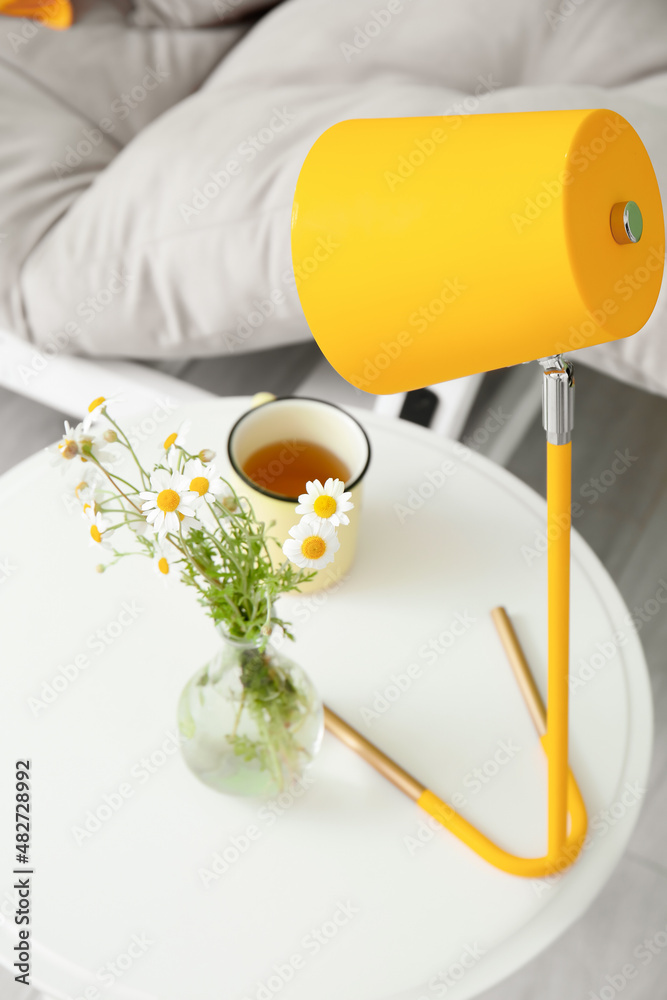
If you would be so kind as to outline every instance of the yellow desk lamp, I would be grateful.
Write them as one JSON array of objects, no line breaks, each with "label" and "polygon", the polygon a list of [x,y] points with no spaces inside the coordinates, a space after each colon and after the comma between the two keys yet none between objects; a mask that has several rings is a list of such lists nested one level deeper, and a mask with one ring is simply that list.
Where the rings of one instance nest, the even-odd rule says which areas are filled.
[{"label": "yellow desk lamp", "polygon": [[543,419],[547,440],[548,632],[547,718],[506,616],[496,608],[495,620],[528,699],[548,760],[548,849],[543,858],[522,858],[503,850],[331,712],[326,713],[328,727],[358,751],[462,841],[496,867],[516,875],[538,877],[564,869],[576,859],[587,833],[586,807],[568,766],[568,716],[571,474],[574,383],[572,364],[560,356],[567,351],[629,336],[647,323],[661,286],[665,249],[663,214],[657,181],[644,145],[628,122],[611,110],[591,110],[342,121],[325,131],[309,151],[298,178],[292,213],[292,255],[299,299],[313,335],[333,367],[351,384],[375,394],[399,392],[539,358],[543,368]]}]

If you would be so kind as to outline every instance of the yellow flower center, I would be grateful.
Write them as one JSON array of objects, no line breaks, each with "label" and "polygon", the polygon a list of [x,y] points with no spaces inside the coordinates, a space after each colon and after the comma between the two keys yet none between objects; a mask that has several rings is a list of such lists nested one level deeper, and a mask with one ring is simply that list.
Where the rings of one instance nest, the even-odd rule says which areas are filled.
[{"label": "yellow flower center", "polygon": [[99,406],[105,402],[105,397],[101,396],[93,400],[90,404],[88,408],[88,412],[91,412]]},{"label": "yellow flower center", "polygon": [[100,544],[101,540],[101,533],[96,525],[92,525],[90,529],[90,534],[94,541]]},{"label": "yellow flower center", "polygon": [[167,450],[174,444],[177,438],[177,432],[174,432],[165,439],[164,444],[164,449]]},{"label": "yellow flower center", "polygon": [[85,481],[81,481],[75,488],[75,493],[78,497],[81,491],[88,488],[88,483]]},{"label": "yellow flower center", "polygon": [[79,450],[76,442],[70,439],[67,439],[60,443],[58,447],[63,458],[70,460],[74,458],[78,454]]},{"label": "yellow flower center", "polygon": [[302,555],[306,558],[312,560],[316,560],[322,557],[326,551],[326,542],[319,536],[312,535],[303,540],[301,547]]},{"label": "yellow flower center", "polygon": [[209,486],[209,481],[206,477],[200,476],[192,479],[190,483],[190,490],[196,492],[201,496],[208,492]]},{"label": "yellow flower center", "polygon": [[83,512],[85,513],[90,509],[92,509],[92,505],[89,503],[85,503],[83,506]]},{"label": "yellow flower center", "polygon": [[158,562],[158,568],[161,573],[165,575],[169,573],[169,565],[167,560],[165,557],[161,557]]},{"label": "yellow flower center", "polygon": [[178,517],[180,522],[184,521],[185,517],[185,515],[179,511],[176,511]]},{"label": "yellow flower center", "polygon": [[180,495],[173,489],[165,489],[159,493],[156,500],[158,508],[164,512],[174,512],[179,505],[180,501]]},{"label": "yellow flower center", "polygon": [[314,511],[316,515],[322,518],[329,518],[335,513],[337,505],[336,501],[333,497],[326,495],[319,495],[314,502]]}]

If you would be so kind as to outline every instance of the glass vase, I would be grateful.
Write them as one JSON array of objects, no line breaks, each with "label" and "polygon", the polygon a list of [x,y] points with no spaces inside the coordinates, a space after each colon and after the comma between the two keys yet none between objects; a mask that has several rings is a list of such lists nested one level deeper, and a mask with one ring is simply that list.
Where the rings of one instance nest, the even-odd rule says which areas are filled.
[{"label": "glass vase", "polygon": [[183,739],[181,749],[188,767],[202,782],[219,792],[242,796],[270,797],[282,791],[310,765],[320,747],[323,731],[322,703],[312,683],[303,670],[270,643],[231,638],[222,632],[223,644],[216,656],[192,677],[183,690],[178,705],[178,726]]}]

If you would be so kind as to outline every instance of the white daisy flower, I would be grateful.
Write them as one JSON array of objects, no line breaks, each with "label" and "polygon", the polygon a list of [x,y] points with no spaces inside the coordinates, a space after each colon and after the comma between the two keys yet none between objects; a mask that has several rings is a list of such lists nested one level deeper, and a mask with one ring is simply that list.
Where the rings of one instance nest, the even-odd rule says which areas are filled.
[{"label": "white daisy flower", "polygon": [[118,402],[122,400],[122,395],[117,393],[109,397],[100,396],[94,399],[88,407],[88,412],[85,417],[82,425],[85,432],[89,431],[92,426],[101,416],[102,407]]},{"label": "white daisy flower", "polygon": [[349,500],[351,492],[344,492],[344,483],[337,479],[328,478],[323,487],[319,480],[308,482],[306,488],[307,492],[299,496],[300,503],[296,508],[296,512],[303,515],[305,519],[318,524],[329,523],[335,527],[349,524],[349,519],[345,512],[352,509],[354,505]]},{"label": "white daisy flower", "polygon": [[74,493],[77,500],[83,505],[97,502],[99,498],[97,486],[89,480],[84,477],[74,488]]},{"label": "white daisy flower", "polygon": [[154,525],[159,537],[163,537],[169,532],[177,533],[182,519],[195,517],[194,503],[198,496],[187,489],[187,481],[181,473],[158,468],[151,475],[151,492],[142,492],[138,495],[145,501],[141,506],[149,524]]},{"label": "white daisy flower", "polygon": [[89,497],[83,502],[82,513],[87,520],[92,521],[99,510],[99,508],[96,509],[97,505],[95,500],[93,497]]},{"label": "white daisy flower", "polygon": [[[174,562],[174,558],[169,554],[167,550],[158,545],[155,550],[153,561],[154,572],[165,581],[170,578]],[[174,556],[177,554],[174,549]],[[172,550],[174,546],[169,546]]]},{"label": "white daisy flower", "polygon": [[185,440],[191,426],[191,421],[187,420],[182,423],[177,431],[169,434],[163,444],[164,449],[167,453],[174,446],[182,448],[185,446]]},{"label": "white daisy flower", "polygon": [[110,521],[100,512],[95,512],[95,508],[94,504],[86,503],[83,508],[83,515],[90,525],[91,546],[96,547],[101,546],[105,548],[111,548],[109,540],[113,532],[109,530],[111,526]]},{"label": "white daisy flower", "polygon": [[188,484],[188,489],[197,494],[200,498],[212,503],[216,497],[224,492],[226,488],[225,484],[216,471],[215,466],[211,465],[205,465],[200,459],[191,459],[184,465],[183,474]]},{"label": "white daisy flower", "polygon": [[107,480],[103,478],[97,467],[93,465],[86,469],[86,477],[77,483],[74,488],[74,495],[85,512],[86,507],[91,506],[98,512],[106,501],[115,500],[115,494],[111,491],[104,488]]},{"label": "white daisy flower", "polygon": [[108,451],[84,428],[84,424],[80,423],[73,427],[65,420],[64,425],[65,432],[59,442],[54,446],[56,455],[67,460],[78,459],[83,462],[89,461],[84,452],[89,449],[93,457],[103,465],[113,465],[115,458],[114,454]]},{"label": "white daisy flower", "polygon": [[72,460],[80,456],[79,438],[82,430],[82,424],[75,427],[71,427],[68,421],[64,421],[64,434],[54,447],[56,451],[62,459]]},{"label": "white daisy flower", "polygon": [[291,537],[284,542],[283,551],[286,557],[293,563],[302,568],[318,570],[333,561],[335,553],[340,545],[335,530],[331,524],[325,521],[318,524],[313,523],[304,518],[299,523],[290,529],[289,533]]}]

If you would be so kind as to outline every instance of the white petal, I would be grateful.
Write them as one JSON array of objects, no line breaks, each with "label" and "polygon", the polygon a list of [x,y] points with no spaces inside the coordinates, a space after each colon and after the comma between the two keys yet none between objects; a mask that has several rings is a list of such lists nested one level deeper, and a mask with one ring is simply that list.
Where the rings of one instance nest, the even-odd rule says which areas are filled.
[{"label": "white petal", "polygon": [[327,543],[333,542],[337,542],[337,538],[335,530],[331,524],[324,520],[318,533]]},{"label": "white petal", "polygon": [[168,532],[177,533],[180,522],[176,512],[171,511],[164,513],[164,518],[165,530]]},{"label": "white petal", "polygon": [[196,510],[185,505],[181,504],[177,509],[179,513],[186,517],[192,518],[194,521],[196,518]]},{"label": "white petal", "polygon": [[334,557],[333,553],[327,550],[323,556],[316,560],[307,560],[308,567],[317,570],[321,569],[333,561]]},{"label": "white petal", "polygon": [[167,488],[171,488],[171,481],[172,475],[169,471],[162,469],[156,469],[151,476],[151,486],[153,487],[154,491],[158,493]]},{"label": "white petal", "polygon": [[292,562],[299,566],[303,567],[306,561],[301,552],[301,547],[298,542],[291,540],[287,540],[283,546],[283,551],[286,557]]},{"label": "white petal", "polygon": [[[319,534],[319,528],[326,523],[326,522],[312,511],[306,512],[302,515],[301,524],[310,526],[308,534],[312,534],[316,530]],[[306,533],[303,537],[307,537]]]}]

